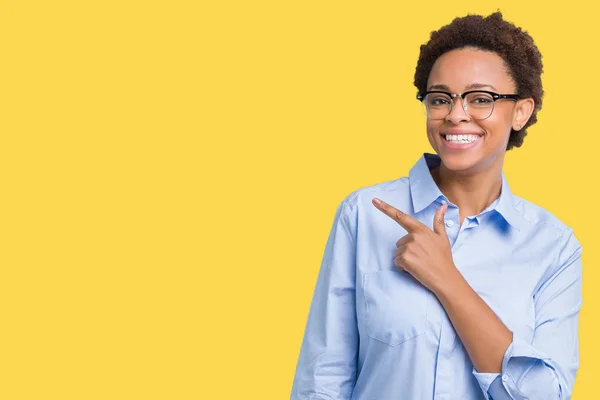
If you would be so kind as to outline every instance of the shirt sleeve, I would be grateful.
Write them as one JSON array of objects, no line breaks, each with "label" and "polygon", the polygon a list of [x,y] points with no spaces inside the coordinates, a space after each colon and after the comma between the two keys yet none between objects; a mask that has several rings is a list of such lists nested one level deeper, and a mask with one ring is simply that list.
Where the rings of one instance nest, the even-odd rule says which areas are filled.
[{"label": "shirt sleeve", "polygon": [[581,247],[570,228],[562,235],[568,238],[561,240],[555,266],[545,279],[534,296],[535,310],[536,314],[534,335],[531,344],[513,332],[513,338],[503,357],[501,374],[474,374],[487,399],[500,400],[504,399],[523,400],[549,399],[556,400],[567,400],[571,398],[574,383],[579,364],[578,317],[582,302],[582,274]]},{"label": "shirt sleeve", "polygon": [[356,262],[355,229],[350,228],[355,224],[349,214],[351,209],[344,200],[338,207],[325,249],[312,300],[294,378],[291,394],[291,400],[339,400],[351,398],[356,379],[358,346],[359,342],[355,302]]}]

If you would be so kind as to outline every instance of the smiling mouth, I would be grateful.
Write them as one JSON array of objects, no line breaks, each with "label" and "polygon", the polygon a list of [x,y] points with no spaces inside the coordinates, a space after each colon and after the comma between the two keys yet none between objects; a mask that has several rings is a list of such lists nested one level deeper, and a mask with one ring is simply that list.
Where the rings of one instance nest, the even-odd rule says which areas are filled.
[{"label": "smiling mouth", "polygon": [[481,135],[473,134],[463,134],[459,135],[449,134],[444,134],[446,135],[442,135],[447,142],[458,144],[467,144],[472,143],[481,138]]}]

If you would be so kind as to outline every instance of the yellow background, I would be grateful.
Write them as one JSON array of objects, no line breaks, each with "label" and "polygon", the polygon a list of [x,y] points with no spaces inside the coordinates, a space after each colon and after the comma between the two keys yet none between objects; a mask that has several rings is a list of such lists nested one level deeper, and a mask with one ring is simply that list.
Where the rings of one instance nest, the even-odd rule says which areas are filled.
[{"label": "yellow background", "polygon": [[459,2],[225,1],[61,1],[1,1],[0,6],[0,339],[0,399],[287,399],[289,395],[313,289],[336,206],[351,190],[406,175],[423,151],[431,151],[425,135],[424,120],[412,83],[419,48],[431,31],[466,13],[490,13],[500,8],[506,18],[530,31],[544,56],[545,108],[521,148],[509,152],[504,170],[514,193],[547,208],[573,228],[584,249],[584,305],[581,315],[581,368],[577,378],[574,400],[597,399],[600,349],[595,316],[600,306],[599,264],[596,152],[600,143],[596,108],[599,89],[597,75],[598,7],[581,2]]}]

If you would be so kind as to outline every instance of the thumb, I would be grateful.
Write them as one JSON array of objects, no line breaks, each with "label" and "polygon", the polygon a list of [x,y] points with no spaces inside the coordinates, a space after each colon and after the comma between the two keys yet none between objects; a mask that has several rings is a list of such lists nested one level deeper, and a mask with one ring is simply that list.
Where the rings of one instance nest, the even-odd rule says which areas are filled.
[{"label": "thumb", "polygon": [[434,219],[434,232],[439,235],[441,235],[447,238],[447,234],[445,226],[445,222],[444,217],[448,206],[449,205],[445,204],[438,208],[438,209],[435,214]]}]

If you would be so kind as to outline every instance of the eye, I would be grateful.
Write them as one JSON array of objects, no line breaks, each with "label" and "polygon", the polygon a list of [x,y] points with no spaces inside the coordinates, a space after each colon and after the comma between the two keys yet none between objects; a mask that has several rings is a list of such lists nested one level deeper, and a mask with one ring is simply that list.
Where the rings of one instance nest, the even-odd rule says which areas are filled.
[{"label": "eye", "polygon": [[486,105],[490,104],[494,102],[493,98],[490,95],[486,94],[471,94],[473,95],[469,96],[468,103],[474,105]]},{"label": "eye", "polygon": [[440,95],[436,95],[438,96],[432,96],[432,97],[428,99],[428,103],[433,106],[444,106],[450,104],[450,98],[446,96]]}]

